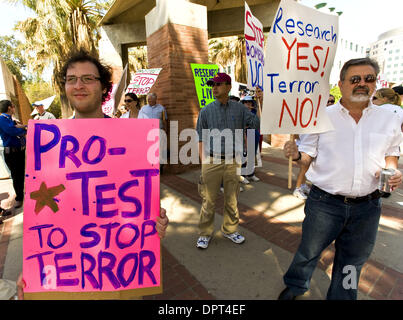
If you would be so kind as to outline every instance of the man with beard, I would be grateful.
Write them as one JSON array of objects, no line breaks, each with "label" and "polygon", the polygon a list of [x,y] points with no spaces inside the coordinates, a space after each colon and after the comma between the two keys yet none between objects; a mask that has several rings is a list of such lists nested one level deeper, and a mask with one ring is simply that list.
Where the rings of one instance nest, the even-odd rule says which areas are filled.
[{"label": "man with beard", "polygon": [[[102,112],[102,104],[109,95],[112,88],[112,69],[84,50],[75,51],[73,50],[62,68],[60,76],[64,86],[66,96],[75,113],[74,119],[111,118]],[[66,292],[63,299],[105,299],[104,292],[99,292],[83,292],[79,293],[75,292]],[[160,215],[156,217],[156,224],[155,228],[160,238],[164,238],[169,221],[164,208],[160,208]],[[23,291],[25,284],[21,273],[17,281],[18,299],[21,300],[24,298]],[[119,294],[122,299],[133,298],[130,292],[121,291]]]},{"label": "man with beard", "polygon": [[397,168],[400,144],[402,139],[398,117],[393,117],[386,111],[372,104],[370,100],[376,86],[376,79],[379,69],[376,62],[368,58],[360,58],[347,61],[341,71],[339,85],[342,95],[341,100],[334,105],[327,107],[326,111],[335,129],[323,133],[306,135],[298,148],[294,142],[288,141],[283,148],[286,158],[290,156],[299,163],[310,167],[306,175],[313,185],[305,204],[305,218],[302,225],[302,240],[290,266],[283,279],[286,287],[279,296],[278,300],[292,300],[309,289],[310,280],[322,251],[335,240],[335,254],[333,265],[331,283],[327,293],[327,299],[348,300],[355,300],[357,296],[358,281],[362,267],[370,255],[375,243],[381,209],[381,194],[378,190],[379,173],[382,168],[394,168],[395,174],[388,180],[394,190],[402,182],[402,174]]}]

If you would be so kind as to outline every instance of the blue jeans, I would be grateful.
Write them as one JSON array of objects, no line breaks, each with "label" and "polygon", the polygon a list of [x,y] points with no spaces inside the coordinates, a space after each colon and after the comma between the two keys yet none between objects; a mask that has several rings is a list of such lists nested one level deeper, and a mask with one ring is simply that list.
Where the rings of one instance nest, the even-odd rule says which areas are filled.
[{"label": "blue jeans", "polygon": [[[312,188],[305,205],[305,217],[302,227],[302,237],[300,245],[288,270],[284,276],[284,282],[295,295],[301,295],[309,289],[311,277],[323,250],[335,240],[335,254],[332,273],[331,283],[327,293],[327,300],[357,300],[358,279],[363,265],[369,257],[374,247],[381,211],[381,199],[373,199],[359,203],[346,203],[342,200],[333,197],[327,193],[317,188]],[[353,286],[346,278],[349,274],[346,270],[353,268],[356,272],[356,282]]]}]

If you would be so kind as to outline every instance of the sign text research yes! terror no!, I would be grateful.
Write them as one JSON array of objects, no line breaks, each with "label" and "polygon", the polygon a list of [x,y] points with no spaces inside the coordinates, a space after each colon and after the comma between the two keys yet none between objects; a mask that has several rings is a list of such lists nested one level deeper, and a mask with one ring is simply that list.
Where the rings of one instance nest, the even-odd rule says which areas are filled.
[{"label": "sign text research yes! terror no!", "polygon": [[326,114],[326,104],[329,94],[329,78],[337,46],[338,34],[338,15],[326,14],[299,4],[291,0],[282,0],[275,16],[267,41],[264,71],[264,94],[261,124],[261,133],[284,133],[288,134],[303,133],[317,133],[327,131],[333,128],[331,123]]}]

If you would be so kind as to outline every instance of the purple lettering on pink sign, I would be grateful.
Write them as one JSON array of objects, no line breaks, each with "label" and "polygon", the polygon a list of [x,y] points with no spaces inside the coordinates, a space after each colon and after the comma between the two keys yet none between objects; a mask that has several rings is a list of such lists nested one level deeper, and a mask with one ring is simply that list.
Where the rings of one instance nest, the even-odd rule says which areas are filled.
[{"label": "purple lettering on pink sign", "polygon": [[[111,253],[100,251],[98,255],[98,269],[99,279],[100,289],[102,289],[103,285],[103,275],[104,273],[115,289],[117,289],[121,286],[118,280],[114,274],[113,269],[116,263],[116,257]],[[102,264],[104,260],[109,260],[109,263],[106,265]]]},{"label": "purple lettering on pink sign", "polygon": [[[106,153],[106,141],[104,138],[97,136],[92,136],[87,142],[84,147],[83,149],[82,156],[84,162],[88,164],[96,164],[100,162],[104,157]],[[91,160],[88,158],[88,154],[91,147],[95,141],[99,141],[100,147],[99,145],[99,150],[98,154],[95,158]]]},{"label": "purple lettering on pink sign", "polygon": [[[61,133],[59,129],[56,125],[50,124],[52,125],[37,123],[35,123],[34,140],[34,158],[35,162],[34,166],[36,171],[41,170],[41,154],[46,152],[53,148],[59,142],[61,137]],[[41,135],[42,131],[47,131],[53,133],[53,137],[51,141],[44,145],[41,145]]]},{"label": "purple lettering on pink sign", "polygon": [[116,222],[115,223],[111,223],[103,225],[100,225],[100,228],[102,228],[106,230],[105,248],[106,249],[108,249],[110,245],[111,231],[113,229],[119,226],[120,224]]},{"label": "purple lettering on pink sign", "polygon": [[61,276],[62,273],[68,273],[75,272],[76,270],[76,265],[73,265],[59,266],[59,260],[71,259],[72,257],[72,252],[67,252],[65,253],[57,254],[56,253],[54,258],[57,276],[57,286],[75,286],[79,284],[79,279],[75,278],[62,279]]},{"label": "purple lettering on pink sign", "polygon": [[[66,157],[73,161],[73,162],[78,169],[82,164],[75,154],[76,153],[78,152],[79,148],[79,144],[78,140],[74,137],[70,135],[67,135],[62,137],[60,146],[59,161],[59,168],[65,168],[65,163]],[[69,141],[72,145],[72,149],[67,149],[67,145]]]},{"label": "purple lettering on pink sign", "polygon": [[91,248],[99,244],[99,243],[101,239],[100,235],[95,231],[88,231],[88,229],[93,228],[97,226],[95,223],[90,223],[85,225],[81,228],[80,233],[83,237],[91,237],[94,239],[91,241],[82,243],[81,241],[80,246],[82,248]]},{"label": "purple lettering on pink sign", "polygon": [[122,211],[121,213],[123,218],[130,218],[139,216],[142,210],[142,205],[140,200],[135,197],[130,197],[125,194],[127,190],[134,186],[138,186],[139,184],[137,179],[135,180],[128,181],[124,183],[123,183],[119,189],[118,195],[121,201],[126,202],[130,202],[134,204],[135,208],[135,210],[131,212],[129,211]]},{"label": "purple lettering on pink sign", "polygon": [[38,235],[40,247],[43,248],[42,234],[41,229],[53,227],[53,224],[43,224],[45,225],[41,225],[30,227],[29,230],[38,230]]},{"label": "purple lettering on pink sign", "polygon": [[107,172],[106,170],[102,170],[100,171],[76,172],[66,174],[66,179],[69,180],[82,179],[82,184],[81,182],[82,190],[82,201],[83,215],[89,215],[89,200],[88,193],[89,179],[92,178],[96,178],[105,177],[107,176]]},{"label": "purple lettering on pink sign", "polygon": [[[140,231],[139,233],[139,229],[136,225],[128,223],[129,224],[122,225],[119,229],[116,235],[116,242],[117,246],[121,249],[132,246],[139,237]],[[133,230],[134,230],[134,235],[132,239],[127,243],[121,242],[119,238],[119,237],[121,233],[124,228],[129,228]]]},{"label": "purple lettering on pink sign", "polygon": [[[134,279],[138,266],[138,253],[130,253],[126,255],[125,255],[120,262],[117,269],[117,275],[120,282],[123,286],[123,287],[127,287]],[[128,277],[126,280],[124,276],[125,267],[126,263],[131,260],[132,258],[134,261],[134,265],[131,272]]]},{"label": "purple lettering on pink sign", "polygon": [[122,147],[117,147],[115,148],[109,148],[108,150],[108,154],[111,155],[124,155],[126,152],[126,148]]},{"label": "purple lettering on pink sign", "polygon": [[43,284],[45,279],[46,275],[43,271],[44,271],[44,265],[43,256],[48,255],[53,253],[53,251],[46,251],[48,252],[44,252],[32,255],[26,258],[26,260],[31,260],[29,259],[37,258],[38,260],[39,273],[41,282],[39,283]]},{"label": "purple lettering on pink sign", "polygon": [[110,211],[104,211],[103,208],[104,205],[113,204],[115,204],[115,198],[104,198],[103,196],[103,192],[111,191],[116,189],[116,187],[114,183],[111,184],[99,185],[95,187],[96,199],[96,216],[100,218],[110,218],[117,215],[118,213],[118,209],[108,210]]},{"label": "purple lettering on pink sign", "polygon": [[[93,288],[97,289],[101,288],[96,278],[93,274],[93,272],[96,266],[96,262],[95,258],[91,255],[87,253],[82,252],[81,255],[81,271],[82,269],[81,286],[83,290],[85,287],[85,278],[87,278],[91,284]],[[89,262],[90,264],[89,268],[85,269],[85,261]]]},{"label": "purple lettering on pink sign", "polygon": [[[147,273],[153,284],[157,283],[154,275],[152,271],[152,267],[153,267],[156,261],[156,260],[155,256],[153,252],[148,250],[143,250],[140,252],[139,277],[139,284],[143,284],[144,277],[144,273]],[[143,260],[148,259],[148,264],[145,264]]]},{"label": "purple lettering on pink sign", "polygon": [[145,179],[144,194],[144,220],[149,220],[150,218],[151,204],[151,198],[152,180],[152,176],[156,176],[160,173],[158,169],[144,169],[142,170],[134,170],[130,171],[130,174],[135,177],[144,177]]}]

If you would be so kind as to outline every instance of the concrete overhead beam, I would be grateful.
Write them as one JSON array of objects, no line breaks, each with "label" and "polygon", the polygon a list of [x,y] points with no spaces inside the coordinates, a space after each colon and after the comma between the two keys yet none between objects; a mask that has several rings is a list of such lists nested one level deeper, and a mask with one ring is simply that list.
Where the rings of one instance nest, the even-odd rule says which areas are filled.
[{"label": "concrete overhead beam", "polygon": [[205,6],[196,4],[183,0],[172,0],[168,1],[162,0],[157,0],[157,6],[150,11],[145,17],[146,25],[146,32],[148,37],[168,23],[188,26],[198,28],[203,30],[207,30],[207,18],[206,20],[207,9]]},{"label": "concrete overhead beam", "polygon": [[[245,11],[244,7],[239,7],[237,8],[232,8],[220,10],[208,11],[208,30],[209,38],[237,35],[244,35],[244,19]],[[278,7],[278,1],[273,2],[251,6],[249,6],[254,16],[258,18],[263,25],[264,28],[264,32],[268,32],[272,23]]]}]

